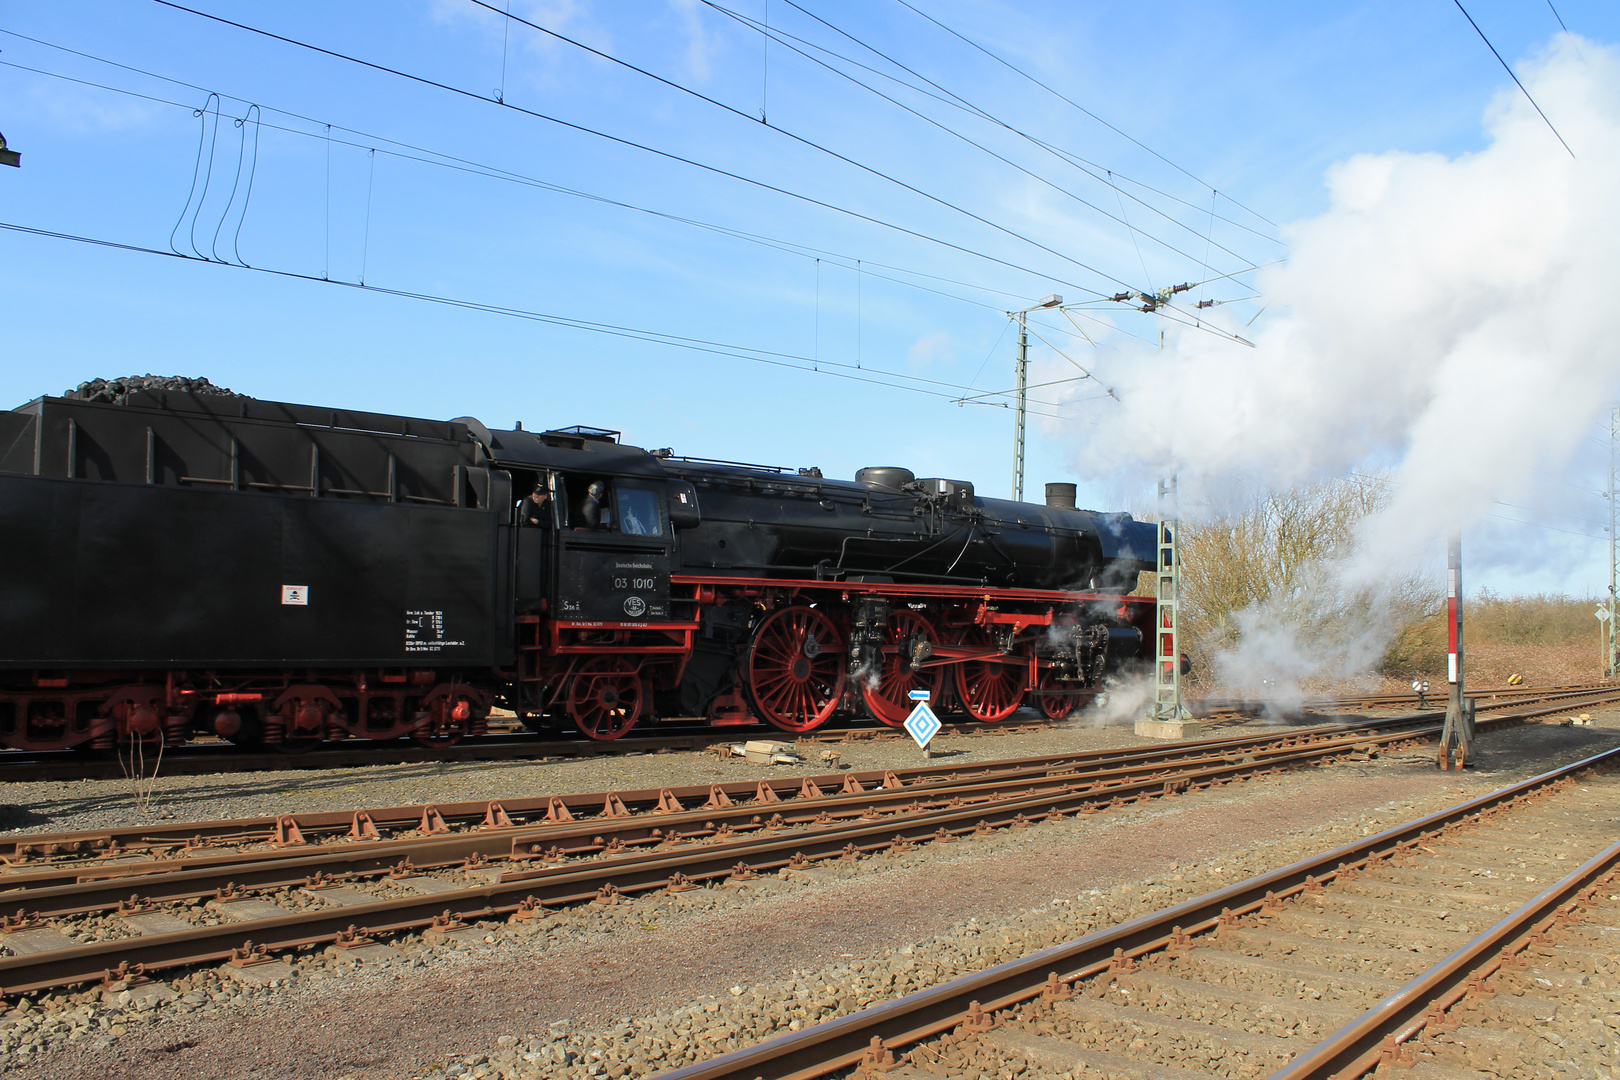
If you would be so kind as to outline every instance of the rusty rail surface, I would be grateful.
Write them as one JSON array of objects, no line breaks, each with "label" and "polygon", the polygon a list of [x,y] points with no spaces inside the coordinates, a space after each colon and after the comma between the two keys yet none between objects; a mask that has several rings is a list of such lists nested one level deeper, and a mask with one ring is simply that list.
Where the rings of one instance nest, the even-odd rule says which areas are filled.
[{"label": "rusty rail surface", "polygon": [[[298,753],[279,751],[244,751],[232,745],[205,743],[167,748],[161,772],[170,776],[363,767],[378,765],[462,763],[694,750],[746,738],[787,739],[787,734],[763,724],[745,729],[703,728],[689,731],[683,722],[679,731],[602,741],[545,736],[512,730],[438,749],[395,742],[336,744]],[[74,751],[36,752],[0,749],[0,782],[87,779],[121,779],[129,773],[128,763]],[[1306,699],[1288,715],[1348,709],[1420,706],[1419,694],[1406,693]],[[1504,687],[1480,689],[1472,693],[1484,707],[1486,698],[1508,698],[1510,704],[1588,692],[1604,684],[1566,684],[1548,687]],[[812,743],[906,738],[902,731],[884,726],[830,726],[793,737],[795,741]],[[1258,716],[1270,704],[1262,699],[1211,699],[1189,703],[1197,716],[1216,722]],[[1059,722],[1042,719],[1010,719],[992,724],[944,717],[945,731],[959,734],[992,735],[1056,727]],[[1443,700],[1443,695],[1430,694],[1427,701]]]},{"label": "rusty rail surface", "polygon": [[[771,821],[758,822],[756,804],[739,808],[755,820],[752,832],[734,838],[707,823],[687,834],[666,833],[654,842],[689,841],[684,850],[619,853],[600,820],[585,823],[569,839],[580,846],[560,848],[558,833],[520,830],[393,842],[389,844],[348,846],[217,868],[110,877],[0,894],[0,904],[21,906],[21,919],[112,908],[125,899],[139,904],[197,897],[206,891],[338,883],[350,877],[414,873],[456,861],[483,867],[484,851],[506,854],[514,867],[488,885],[163,934],[115,940],[0,959],[0,985],[7,994],[92,981],[123,962],[153,970],[230,958],[247,934],[261,947],[278,951],[330,940],[352,926],[371,934],[421,928],[443,914],[473,920],[511,914],[524,905],[568,905],[670,887],[813,865],[817,861],[874,854],[924,843],[945,843],[998,828],[1020,828],[1073,813],[1086,813],[1308,764],[1346,749],[1338,744],[1317,743],[1281,752],[1264,761],[1241,761],[1113,783],[1091,783],[1078,776],[1052,778],[1071,782],[1012,796],[978,787],[929,793],[951,798],[944,805],[907,807],[869,820],[865,812],[811,821],[803,831],[789,831]],[[529,865],[542,845],[555,857],[599,856],[557,866]],[[1408,741],[1410,732],[1371,735],[1371,739]],[[857,806],[873,801],[875,792],[854,798]],[[914,790],[890,793],[915,800]]]},{"label": "rusty rail surface", "polygon": [[1383,1058],[1399,1059],[1399,1046],[1421,1032],[1437,1015],[1467,995],[1471,981],[1484,978],[1510,962],[1514,954],[1523,950],[1535,933],[1573,911],[1581,902],[1590,900],[1597,886],[1613,879],[1620,861],[1620,842],[1604,850],[1442,961],[1276,1072],[1269,1080],[1353,1080],[1374,1070]]},{"label": "rusty rail surface", "polygon": [[[1021,778],[1000,771],[918,786],[799,794],[796,798],[633,816],[610,804],[598,818],[389,841],[234,853],[209,865],[123,865],[73,866],[71,880],[51,869],[2,876],[0,903],[21,905],[20,922],[42,915],[107,910],[126,898],[136,907],[154,901],[196,898],[214,889],[226,900],[244,887],[320,886],[387,873],[402,876],[458,862],[487,876],[488,885],[340,907],[0,958],[0,985],[8,994],[92,981],[123,962],[155,969],[208,962],[238,955],[246,934],[261,948],[280,950],[332,940],[349,928],[381,934],[425,927],[441,914],[473,920],[533,910],[540,904],[563,905],[807,865],[1009,828],[1226,783],[1381,746],[1405,744],[1438,733],[1437,714],[1425,714],[1423,727],[1383,720],[1231,752],[1230,740],[1192,746],[1181,767],[1157,761],[1085,772],[1071,765],[1054,770],[1049,758],[1021,761]],[[1556,710],[1545,706],[1492,720],[1500,724]],[[636,845],[679,846],[677,850],[636,851]]]},{"label": "rusty rail surface", "polygon": [[[154,823],[103,830],[16,834],[0,837],[0,860],[10,863],[63,855],[103,855],[118,848],[175,848],[204,841],[241,842],[266,839],[293,828],[307,838],[365,832],[367,824],[379,831],[416,828],[426,817],[435,815],[451,826],[469,826],[502,814],[517,823],[538,815],[557,815],[559,805],[575,817],[598,814],[603,806],[615,800],[633,813],[655,810],[667,795],[685,804],[712,799],[717,790],[734,801],[763,795],[762,782],[777,799],[792,799],[806,786],[800,777],[711,785],[589,793],[506,800],[407,805],[338,812],[320,812],[194,822]],[[902,785],[968,782],[998,774],[1014,776],[1023,770],[1103,766],[1111,761],[1123,767],[1174,762],[1195,756],[1269,745],[1285,740],[1416,727],[1443,719],[1443,711],[1431,711],[1404,716],[1292,728],[1288,730],[1119,749],[1093,750],[964,765],[943,764],[898,770],[868,770],[812,774],[808,781],[823,790],[843,788],[850,779],[868,789],[887,784],[891,775]],[[1527,717],[1603,701],[1620,693],[1620,686],[1596,692],[1582,688],[1537,690],[1535,699],[1559,703],[1559,708],[1523,714]],[[1482,712],[1525,705],[1525,699],[1479,703]],[[1485,729],[1504,720],[1487,717],[1479,725]],[[1515,714],[1502,719],[1511,723],[1520,718]]]},{"label": "rusty rail surface", "polygon": [[[1495,808],[1505,807],[1536,792],[1569,783],[1577,772],[1620,765],[1620,749],[1607,751],[1285,867],[992,968],[714,1058],[659,1074],[659,1080],[810,1080],[865,1062],[890,1063],[893,1054],[982,1016],[1055,994],[1066,994],[1073,983],[1216,929],[1246,914],[1277,906],[1282,900],[1366,868]],[[1363,1053],[1375,1027],[1380,1043],[1390,1029],[1410,1022],[1412,1009],[1427,1010],[1433,998],[1418,1003],[1414,987],[1426,981],[1449,988],[1464,964],[1459,955],[1482,953],[1508,936],[1507,923],[1521,929],[1583,886],[1569,884],[1581,871],[1537,897],[1536,912],[1516,920],[1511,916],[1440,966],[1452,973],[1424,976],[1382,1004],[1364,1034],[1359,1021],[1332,1039],[1343,1046],[1322,1051],[1331,1063]],[[1620,854],[1613,847],[1581,869],[1610,865]],[[1337,1074],[1324,1071],[1301,1075],[1321,1077]]]},{"label": "rusty rail surface", "polygon": [[[519,731],[499,732],[439,749],[390,741],[370,743],[363,740],[317,747],[305,752],[243,750],[231,744],[198,743],[166,748],[161,773],[168,776],[362,767],[378,765],[461,763],[479,761],[514,761],[692,750],[752,738],[819,743],[907,738],[903,731],[882,725],[825,727],[806,734],[790,735],[762,723],[745,729],[717,728],[696,723],[679,725],[678,731],[601,741],[581,737],[563,738]],[[89,756],[76,750],[40,752],[0,749],[0,782],[83,779],[120,779],[128,774],[129,764],[114,757]],[[991,735],[1054,727],[1057,722],[1040,719],[1007,720],[994,724],[946,717],[944,730],[954,734]]]},{"label": "rusty rail surface", "polygon": [[1134,768],[1295,743],[1306,740],[1431,724],[1440,714],[1420,714],[1414,717],[1379,720],[1350,725],[1325,725],[1255,735],[960,764],[943,764],[894,770],[853,770],[798,777],[500,800],[407,805],[338,812],[318,812],[182,823],[153,823],[102,830],[22,834],[0,838],[0,857],[14,864],[34,858],[70,854],[105,854],[109,848],[174,847],[203,840],[260,841],[294,827],[306,838],[363,832],[367,822],[377,830],[417,828],[426,817],[438,816],[447,824],[471,825],[502,814],[517,822],[536,815],[600,816],[604,806],[620,804],[631,813],[655,811],[670,798],[683,803],[717,799],[770,801],[791,800],[806,790],[840,791],[858,783],[864,790],[889,785],[941,787],[1003,776],[1011,779],[1063,769]]},{"label": "rusty rail surface", "polygon": [[447,835],[422,834],[403,838],[324,845],[295,844],[249,852],[193,852],[187,857],[155,862],[74,864],[0,874],[0,904],[25,906],[32,915],[52,917],[108,910],[138,892],[143,902],[196,899],[231,885],[263,890],[300,885],[317,873],[334,880],[384,872],[406,859],[416,871],[455,866],[469,859],[559,860],[631,853],[637,849],[689,841],[717,842],[739,837],[775,836],[787,829],[825,829],[949,810],[948,822],[1011,808],[1011,822],[1024,810],[1042,817],[1058,806],[1079,812],[1236,780],[1414,740],[1418,733],[1404,731],[1280,740],[1268,746],[1192,756],[1176,763],[1156,762],[1090,770],[1037,768],[924,786],[903,784],[864,790],[852,777],[845,788],[821,791],[806,783],[790,798],[719,802],[686,811],[672,798],[661,813],[615,816],[609,811],[586,819],[478,829]]},{"label": "rusty rail surface", "polygon": [[[1441,704],[1446,701],[1445,683],[1438,683],[1435,691],[1423,694],[1405,691],[1382,694],[1348,695],[1302,699],[1297,706],[1297,710],[1315,712],[1339,709],[1402,708]],[[1520,703],[1543,699],[1551,695],[1598,691],[1614,685],[1606,680],[1539,687],[1520,685],[1472,689],[1467,693],[1483,706],[1489,701],[1507,700]],[[1257,715],[1274,704],[1262,698],[1207,698],[1190,701],[1187,707],[1196,716],[1213,716],[1218,714]]]}]

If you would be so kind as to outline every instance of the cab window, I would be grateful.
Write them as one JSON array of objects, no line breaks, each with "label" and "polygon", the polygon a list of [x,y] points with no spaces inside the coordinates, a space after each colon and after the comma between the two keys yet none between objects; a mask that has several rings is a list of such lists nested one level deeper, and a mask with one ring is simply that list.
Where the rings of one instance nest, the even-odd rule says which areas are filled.
[{"label": "cab window", "polygon": [[654,536],[662,534],[658,493],[646,489],[620,486],[617,490],[620,532],[627,535]]}]

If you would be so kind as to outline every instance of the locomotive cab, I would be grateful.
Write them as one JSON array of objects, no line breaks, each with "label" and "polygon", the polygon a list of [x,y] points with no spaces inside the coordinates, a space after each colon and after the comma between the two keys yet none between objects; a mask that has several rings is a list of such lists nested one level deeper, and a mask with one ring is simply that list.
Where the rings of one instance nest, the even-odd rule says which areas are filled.
[{"label": "locomotive cab", "polygon": [[558,477],[555,522],[555,595],[551,600],[556,617],[609,623],[668,618],[669,612],[671,533],[661,487],[645,481],[566,472]]},{"label": "locomotive cab", "polygon": [[645,450],[618,444],[616,431],[578,427],[537,433],[522,431],[477,432],[491,457],[514,474],[516,490],[532,490],[535,494],[517,504],[516,607],[521,614],[548,614],[553,619],[611,628],[619,624],[668,619],[673,532],[661,468]]}]

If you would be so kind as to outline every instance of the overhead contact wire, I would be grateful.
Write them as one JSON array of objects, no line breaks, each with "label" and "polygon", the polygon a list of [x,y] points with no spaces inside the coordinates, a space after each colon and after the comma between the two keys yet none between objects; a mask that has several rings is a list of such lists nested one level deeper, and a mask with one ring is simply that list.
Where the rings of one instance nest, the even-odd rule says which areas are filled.
[{"label": "overhead contact wire", "polygon": [[[1171,251],[1211,271],[1215,268],[1157,236],[1134,227],[1126,220],[1116,216],[1074,192],[1005,156],[965,134],[937,120],[822,60],[786,42],[778,42],[805,59],[850,82],[913,116],[1082,205],[1141,234]],[[709,0],[703,0],[707,5],[733,18],[739,17]],[[744,24],[769,37],[772,31],[750,25],[746,19],[742,19]],[[1226,252],[1246,262],[1251,261],[1234,252]],[[1164,214],[1167,220],[1181,227],[1187,227]],[[975,110],[977,114],[997,123],[994,118]],[[789,0],[791,6],[803,10]],[[1003,124],[1010,131],[1015,129]]]},{"label": "overhead contact wire", "polygon": [[[780,40],[783,35],[811,48],[981,119],[1014,134],[1095,180],[1103,182],[1091,169],[1107,169],[1069,152],[1060,150],[1010,124],[791,0],[785,1],[806,16],[940,92],[936,94],[888,75],[858,61],[777,29],[763,28],[752,19],[710,0],[701,0],[708,6],[762,34],[777,37],[780,43],[803,57],[948,133],[1105,216],[1120,221],[1109,212],[1050,180],[1016,163],[950,127],[929,117],[803,50]],[[1134,195],[1129,195],[1133,200],[1171,224],[1203,239],[1196,230]],[[1145,230],[1136,230],[1148,238],[1193,261],[1199,260]],[[1221,245],[1215,245],[1225,253],[1252,265],[1252,260]],[[1191,207],[1188,203],[1142,183],[1144,188]],[[1252,229],[1247,231],[1271,242],[1277,241]]]},{"label": "overhead contact wire", "polygon": [[[541,189],[655,217],[808,258],[843,259],[847,269],[853,269],[858,257],[654,209],[557,184],[521,173],[346,126],[337,125],[289,110],[263,105],[263,110],[324,128],[328,126],[368,141],[335,140],[341,145],[383,153],[399,159]],[[148,78],[204,93],[218,92],[189,82],[1,28],[1,33]],[[4,60],[0,65],[149,102],[195,111],[194,105]],[[1028,296],[901,266],[865,260],[864,265],[1022,301],[1032,299]],[[1001,306],[989,304],[866,270],[875,277],[990,310],[1002,310]],[[282,125],[261,122],[262,127],[307,138],[321,138],[325,136]],[[385,143],[414,153],[377,148],[375,143]],[[220,95],[253,107],[257,104],[229,94]]]},{"label": "overhead contact wire", "polygon": [[[823,360],[819,370],[806,366],[810,359],[797,355],[636,328],[427,293],[369,285],[295,271],[225,262],[139,245],[0,221],[0,229],[22,234],[74,242],[94,246],[247,271],[499,315],[729,357],[794,370],[817,373],[954,401],[954,395],[925,388],[930,385],[959,390],[973,389],[961,385],[883,369],[861,369],[861,374],[825,370],[831,366],[856,371],[855,365]],[[910,386],[865,376],[884,375],[927,385]],[[1057,409],[1062,403],[1041,401],[1036,403]],[[1039,413],[1056,419],[1057,414]]]},{"label": "overhead contact wire", "polygon": [[[740,182],[1003,266],[1098,296],[1106,295],[1093,288],[890,222],[727,170],[543,113],[506,102],[499,102],[461,88],[228,19],[187,7],[172,0],[151,0],[155,3],[273,40],[473,100],[503,108],[560,126]],[[1124,283],[1054,251],[1059,257],[1117,284]]]},{"label": "overhead contact wire", "polygon": [[[992,123],[1040,148],[1100,183],[1103,179],[1094,170],[1107,171],[1105,167],[1074,152],[1047,142],[1004,121],[911,68],[802,7],[797,10],[938,91],[918,86],[850,57],[776,27],[764,27],[759,21],[711,0],[701,0],[705,5],[782,44],[790,40],[943,104]],[[1202,214],[1201,208],[1169,192],[1116,172],[1114,177]],[[1281,243],[1277,238],[1221,214],[1218,219],[1270,243]],[[1130,198],[1174,224],[1191,231],[1189,227],[1133,194],[1127,194]],[[1240,254],[1228,252],[1238,258],[1245,258]]]},{"label": "overhead contact wire", "polygon": [[[762,119],[757,123],[806,147],[817,151],[935,203],[1095,274],[1103,279],[1129,288],[1127,283],[1099,269],[927,191],[778,125],[773,125]],[[473,4],[522,24],[645,77],[752,123],[757,121],[743,111],[691,88],[616,57],[519,16],[503,12],[482,0],[467,0]],[[170,0],[156,0],[174,6]]]},{"label": "overhead contact wire", "polygon": [[[1205,188],[1214,190],[1214,186],[1204,181],[1186,169],[1050,86],[976,42],[922,11],[906,0],[896,0],[900,5],[1056,97],[1103,126],[1114,132]],[[1275,229],[1276,223],[1227,195],[1220,196]]]}]

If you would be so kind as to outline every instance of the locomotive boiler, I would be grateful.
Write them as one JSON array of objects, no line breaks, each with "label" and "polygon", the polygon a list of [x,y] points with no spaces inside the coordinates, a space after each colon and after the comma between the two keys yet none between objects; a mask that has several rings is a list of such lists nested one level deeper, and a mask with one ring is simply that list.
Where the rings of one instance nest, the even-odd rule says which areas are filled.
[{"label": "locomotive boiler", "polygon": [[592,428],[492,430],[473,418],[440,421],[227,396],[205,383],[142,382],[114,395],[95,385],[0,415],[0,745],[29,749],[108,748],[133,740],[179,744],[201,733],[297,751],[331,740],[412,738],[437,746],[485,731],[491,708],[505,706],[536,731],[569,725],[598,740],[678,716],[807,732],[842,712],[899,725],[917,689],[977,720],[997,722],[1027,704],[1058,718],[1098,693],[1109,673],[1150,660],[1153,602],[1126,595],[1154,561],[1155,529],[1126,515],[1075,509],[1072,485],[1049,485],[1046,506],[981,497],[969,483],[888,467],[862,468],[854,478],[685,457],[623,445],[615,432]]}]

